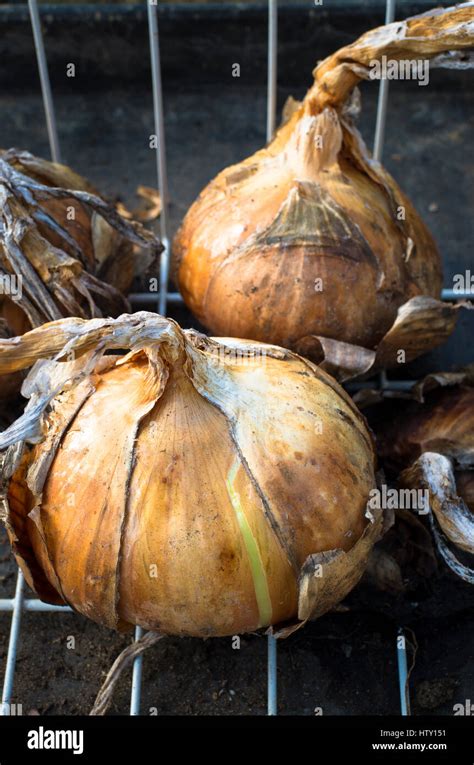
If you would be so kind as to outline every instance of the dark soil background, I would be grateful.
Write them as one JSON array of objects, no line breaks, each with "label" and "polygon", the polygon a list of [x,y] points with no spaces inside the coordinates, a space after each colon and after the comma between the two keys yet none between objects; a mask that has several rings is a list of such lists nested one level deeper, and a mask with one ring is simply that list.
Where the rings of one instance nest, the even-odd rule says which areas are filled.
[{"label": "dark soil background", "polygon": [[[279,713],[312,715],[320,707],[324,714],[397,714],[399,710],[396,640],[398,626],[413,629],[418,647],[410,684],[414,713],[453,714],[453,705],[474,697],[474,589],[445,572],[440,563],[437,574],[425,579],[408,573],[407,589],[400,595],[379,592],[369,581],[361,584],[344,603],[347,611],[328,614],[279,644]],[[184,8],[161,14],[168,164],[173,232],[197,193],[220,169],[246,156],[264,143],[266,103],[266,22],[264,9],[237,10],[230,5],[208,13]],[[98,18],[52,14],[45,22],[45,39],[51,71],[63,159],[108,195],[133,205],[137,184],[156,186],[155,159],[147,141],[154,131],[144,8],[121,20],[106,13]],[[445,265],[445,287],[452,287],[452,276],[472,267],[473,135],[474,122],[472,73],[432,70],[428,88],[405,82],[391,83],[384,162],[426,219],[439,243]],[[233,649],[231,639],[164,639],[144,655],[142,714],[264,714],[266,710],[266,640],[259,635],[242,636],[240,650]],[[96,626],[79,615],[23,613],[13,701],[23,704],[23,714],[87,713],[109,665],[130,639]],[[381,3],[365,3],[359,8],[328,0],[322,10],[298,4],[280,15],[279,107],[289,95],[303,96],[315,61],[384,19]],[[2,68],[0,74],[0,146],[17,146],[48,157],[49,151],[29,29],[21,8],[15,15],[0,16]],[[450,343],[404,370],[404,378],[472,362],[474,314],[465,312]],[[370,146],[373,138],[378,87],[372,83],[362,87],[361,131]],[[0,550],[0,598],[14,596],[15,568],[2,531]],[[0,683],[4,672],[11,615],[0,611]],[[129,711],[130,673],[122,681],[111,712],[125,715]],[[169,312],[187,327],[193,318],[181,307]],[[74,81],[65,77],[65,63],[77,62],[77,75]],[[241,62],[241,78],[231,77],[231,66]],[[414,3],[403,3],[403,17],[417,8]],[[67,649],[67,637],[75,636],[75,649]]]}]

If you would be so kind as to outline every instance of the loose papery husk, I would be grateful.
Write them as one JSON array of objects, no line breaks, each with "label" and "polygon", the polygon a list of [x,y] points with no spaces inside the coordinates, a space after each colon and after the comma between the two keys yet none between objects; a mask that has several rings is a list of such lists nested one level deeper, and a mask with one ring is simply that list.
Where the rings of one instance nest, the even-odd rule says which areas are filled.
[{"label": "loose papery husk", "polygon": [[[413,206],[385,169],[370,155],[353,121],[359,109],[357,82],[371,77],[371,64],[382,59],[425,59],[438,66],[470,65],[469,50],[474,47],[473,2],[446,9],[439,9],[373,30],[320,63],[313,72],[314,82],[301,104],[292,100],[285,108],[283,124],[269,145],[239,164],[225,169],[209,184],[189,210],[173,244],[175,275],[187,306],[213,334],[232,335],[280,344],[308,356],[342,382],[408,361],[444,342],[454,328],[460,306],[439,301],[442,284],[441,260],[433,238]],[[405,208],[405,220],[398,215],[399,208]],[[322,279],[322,289],[315,290],[317,280]],[[322,136],[322,147],[315,143]]]},{"label": "loose papery husk", "polygon": [[[429,520],[438,551],[445,562],[454,573],[469,584],[474,584],[474,515],[462,498],[457,493],[452,461],[443,455],[431,452],[425,452],[408,468],[400,476],[400,485],[412,489],[426,489],[429,493]],[[470,565],[463,563],[453,552],[449,544],[470,554]]]},{"label": "loose papery husk", "polygon": [[[474,583],[474,564],[472,560],[460,561],[449,545],[470,556],[474,555],[474,364],[460,371],[432,373],[414,385],[411,391],[376,407],[371,424],[376,434],[378,455],[391,475],[398,478],[398,486],[427,490],[429,495],[429,522],[438,551],[443,559],[454,572],[469,583]],[[355,397],[359,405],[377,403],[377,398],[365,395],[360,398],[358,393]]]},{"label": "loose papery husk", "polygon": [[351,344],[322,337],[313,336],[304,338],[297,343],[297,352],[312,359],[341,382],[372,374],[383,369],[395,367],[400,364],[400,351],[403,351],[403,364],[408,363],[424,353],[445,342],[453,331],[457,321],[457,313],[460,308],[472,309],[472,303],[463,300],[455,304],[444,303],[431,297],[419,296],[410,299],[398,309],[396,320],[374,351]]},{"label": "loose papery husk", "polygon": [[[206,637],[270,627],[280,638],[339,603],[362,575],[369,551],[381,531],[381,512],[367,513],[366,502],[375,482],[373,445],[363,417],[337,383],[315,365],[282,348],[232,339],[211,339],[192,330],[182,331],[174,321],[143,312],[114,319],[64,319],[28,332],[22,337],[0,342],[0,375],[34,365],[22,390],[29,399],[24,415],[0,436],[0,449],[6,450],[3,471],[3,514],[14,552],[30,586],[47,602],[68,604],[90,618],[115,630],[129,630],[134,623],[161,634],[184,634]],[[133,512],[130,498],[154,483],[159,487],[153,517],[172,511],[174,525],[185,522],[186,542],[179,543],[173,535],[160,548],[171,566],[183,543],[191,562],[171,576],[160,567],[160,577],[179,590],[183,580],[198,588],[183,611],[163,610],[157,622],[152,598],[140,598],[135,569],[118,577],[114,550],[118,544],[120,566],[125,565],[135,546],[122,547],[123,535],[140,528],[137,513],[148,505],[144,494]],[[220,542],[216,520],[230,502],[244,509],[265,555],[270,612],[254,614],[244,602],[239,606],[237,585],[231,576],[235,559],[228,549],[218,574],[212,575]],[[162,411],[166,414],[182,385],[194,407],[207,413],[196,432],[189,423],[176,442],[196,437],[196,473],[186,456],[190,476],[183,495],[179,469],[181,451],[173,451],[173,430],[148,445],[148,431]],[[64,548],[56,538],[74,481],[80,481],[81,498],[72,517],[81,530]],[[238,460],[238,473],[231,468],[221,497],[219,467],[230,434],[231,464]],[[100,524],[94,533],[85,568],[81,569],[93,522],[105,491]],[[154,523],[139,533],[135,544],[156,544]],[[192,525],[205,512],[205,536],[199,544],[202,527]],[[182,502],[192,505],[193,517],[179,514]],[[207,454],[206,440],[214,430],[212,453]],[[72,446],[76,436],[83,445],[81,455]],[[181,409],[169,409],[170,422],[174,422]],[[63,476],[60,465],[64,458],[71,460]],[[207,473],[215,464],[217,472],[211,483]],[[80,480],[70,476],[72,471],[86,472]],[[237,615],[229,618],[229,596]],[[324,514],[315,517],[324,496]],[[124,530],[115,515],[128,519]],[[162,598],[160,578],[153,585]],[[127,356],[103,355],[128,350]],[[325,425],[318,433],[315,416]],[[224,506],[215,505],[213,490]],[[166,452],[164,466],[161,470],[161,451]],[[186,566],[193,564],[191,580]]]},{"label": "loose papery husk", "polygon": [[[453,460],[456,472],[472,472],[474,468],[474,364],[456,372],[439,372],[430,374],[414,385],[412,389],[398,397],[389,391],[382,391],[381,401],[390,394],[392,400],[380,405],[387,410],[386,415],[382,407],[376,415],[378,422],[373,424],[377,437],[378,454],[386,466],[395,473],[408,466],[424,452],[437,452]],[[353,397],[359,407],[363,407],[365,396],[358,393]],[[370,396],[366,398],[368,405],[374,401]]]},{"label": "loose papery husk", "polygon": [[[153,265],[162,248],[155,235],[137,222],[124,219],[112,205],[102,199],[88,182],[66,166],[38,158],[25,151],[10,150],[0,152],[0,277],[14,274],[22,277],[22,294],[18,299],[0,295],[0,314],[9,326],[10,334],[17,335],[42,324],[69,315],[88,318],[119,314],[130,307],[124,294],[129,290],[138,269],[145,271]],[[73,207],[75,220],[67,219]]]}]

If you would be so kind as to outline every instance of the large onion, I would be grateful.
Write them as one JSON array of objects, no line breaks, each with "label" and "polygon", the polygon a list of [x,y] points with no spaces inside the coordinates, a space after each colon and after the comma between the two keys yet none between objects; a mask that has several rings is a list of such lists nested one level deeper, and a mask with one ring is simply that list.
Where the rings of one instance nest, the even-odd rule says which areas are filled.
[{"label": "large onion", "polygon": [[[314,71],[314,83],[301,104],[294,104],[291,115],[268,146],[247,159],[222,171],[204,190],[188,212],[174,242],[175,271],[186,304],[212,333],[251,338],[290,347],[323,363],[341,379],[411,359],[443,341],[454,328],[456,310],[438,301],[442,282],[440,258],[432,236],[406,196],[382,166],[371,157],[351,119],[357,110],[357,99],[348,100],[359,80],[370,77],[371,65],[385,56],[389,59],[431,59],[447,51],[458,51],[473,47],[473,2],[453,8],[440,9],[371,31],[325,60]],[[444,57],[453,65],[457,57]]]},{"label": "large onion", "polygon": [[[165,633],[201,636],[226,635],[284,623],[298,624],[322,614],[342,599],[362,575],[368,553],[380,529],[380,515],[365,514],[369,493],[374,486],[374,450],[363,416],[336,382],[310,362],[280,348],[234,340],[213,340],[154,314],[140,313],[109,320],[64,319],[26,333],[22,338],[0,341],[0,374],[9,373],[44,358],[31,372],[23,390],[31,398],[25,414],[0,437],[0,447],[9,446],[4,467],[6,523],[16,558],[39,597],[54,603],[66,603],[99,623],[121,630],[134,624]],[[129,348],[128,356],[103,356],[105,350]]]}]

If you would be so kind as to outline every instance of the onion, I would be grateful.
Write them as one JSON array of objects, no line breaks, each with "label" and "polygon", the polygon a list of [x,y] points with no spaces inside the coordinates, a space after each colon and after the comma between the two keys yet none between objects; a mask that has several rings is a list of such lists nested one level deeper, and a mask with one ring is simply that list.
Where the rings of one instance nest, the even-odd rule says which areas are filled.
[{"label": "onion", "polygon": [[474,365],[461,372],[431,374],[415,386],[412,393],[413,401],[404,401],[398,406],[393,401],[384,417],[379,413],[373,426],[377,436],[377,452],[390,474],[397,476],[400,487],[427,490],[430,502],[430,521],[439,552],[452,570],[468,582],[474,583],[474,566],[471,570],[454,556],[448,543],[469,554],[474,554]]},{"label": "onion", "polygon": [[[149,267],[160,250],[160,246],[153,234],[137,223],[127,221],[110,205],[98,196],[90,184],[66,166],[45,161],[25,152],[12,149],[0,153],[0,276],[2,283],[0,294],[0,318],[5,321],[11,334],[18,335],[45,322],[71,315],[86,318],[103,315],[117,315],[129,307],[123,294],[129,290],[136,271]],[[3,284],[12,278],[21,277],[21,289],[7,294]],[[133,245],[145,248],[148,254],[144,257],[134,251]]]},{"label": "onion", "polygon": [[425,452],[436,452],[450,458],[455,466],[455,476],[466,489],[466,498],[473,512],[471,479],[474,478],[474,365],[464,371],[453,373],[436,373],[428,376],[415,386],[412,394],[415,400],[403,402],[401,407],[397,407],[389,419],[383,420],[378,427],[374,426],[377,434],[378,454],[391,471],[399,472],[410,465]]},{"label": "onion", "polygon": [[[312,363],[282,348],[236,340],[210,339],[192,330],[182,331],[174,321],[146,312],[110,319],[55,321],[12,340],[0,340],[0,374],[8,374],[39,360],[22,389],[31,398],[23,416],[0,436],[0,448],[5,449],[4,494],[6,523],[14,553],[30,585],[47,602],[70,604],[75,610],[108,627],[124,630],[135,624],[161,633],[197,636],[227,635],[278,625],[288,631],[334,607],[359,580],[381,524],[380,514],[366,511],[370,491],[375,485],[373,444],[363,416],[334,380]],[[126,356],[104,356],[105,350],[130,350]]]},{"label": "onion", "polygon": [[[433,238],[406,196],[382,166],[371,158],[351,118],[358,112],[356,83],[371,76],[372,64],[383,59],[430,59],[447,51],[460,51],[473,46],[472,2],[457,7],[437,10],[371,31],[320,63],[314,71],[314,83],[301,104],[293,102],[288,118],[269,145],[242,162],[225,169],[207,186],[189,210],[174,241],[174,268],[185,302],[201,322],[215,334],[250,338],[286,346],[325,364],[325,368],[343,379],[412,359],[446,339],[456,323],[456,309],[438,301],[442,284],[441,261]],[[453,53],[448,62],[454,66],[458,57]]]}]

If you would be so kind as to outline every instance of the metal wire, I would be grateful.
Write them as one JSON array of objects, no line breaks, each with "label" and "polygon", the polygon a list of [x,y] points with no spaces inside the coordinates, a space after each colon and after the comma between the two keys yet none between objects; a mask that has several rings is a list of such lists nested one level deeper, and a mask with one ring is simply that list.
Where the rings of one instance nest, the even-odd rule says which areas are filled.
[{"label": "metal wire", "polygon": [[44,46],[41,24],[36,0],[28,0],[28,4],[32,27],[38,67],[40,78],[44,107],[47,128],[52,160],[55,162],[60,162],[60,151],[55,116],[53,101],[47,64]]},{"label": "metal wire", "polygon": [[460,291],[452,289],[446,288],[442,290],[442,299],[446,301],[471,300],[473,299],[474,295],[474,291]]},{"label": "metal wire", "polygon": [[[378,101],[373,153],[374,159],[380,162],[382,157],[385,134],[386,120],[388,103],[389,83],[386,78],[382,78],[380,83]],[[407,670],[405,644],[405,640],[397,641],[397,656],[398,660],[397,664],[401,699],[401,714],[406,716]],[[411,381],[404,381],[390,382],[387,377],[386,371],[382,370],[379,375],[379,388],[383,391],[391,387],[400,390],[405,390],[412,387]],[[395,17],[395,0],[386,0],[386,5],[385,24],[389,24],[393,22]],[[403,644],[403,648],[399,648],[399,643]],[[401,628],[398,635],[403,634]]]},{"label": "metal wire", "polygon": [[14,606],[10,632],[5,674],[2,695],[2,703],[0,709],[0,715],[5,716],[9,715],[9,707],[12,695],[18,642],[20,631],[23,598],[24,596],[24,579],[23,574],[19,570],[17,580],[14,601]]},{"label": "metal wire", "polygon": [[[156,303],[156,297],[153,293],[147,292],[148,293],[142,292],[144,293],[131,293],[128,297],[131,303]],[[166,293],[166,301],[173,303],[184,303],[183,299],[180,293]]]},{"label": "metal wire", "polygon": [[[168,292],[169,268],[168,206],[169,202],[169,193],[166,156],[163,98],[161,71],[159,32],[157,12],[157,4],[152,4],[148,0],[148,20],[150,49],[152,72],[154,119],[156,138],[156,156],[158,185],[162,203],[162,209],[160,215],[160,224],[161,238],[164,249],[161,255],[160,268],[160,284],[158,312],[165,317],[167,313],[167,303],[170,296]],[[130,715],[135,716],[140,714],[143,656],[141,654],[134,659],[133,665],[131,694]],[[135,630],[135,641],[139,640],[143,633],[142,629],[137,626]],[[179,297],[175,292],[174,298]]]},{"label": "metal wire", "polygon": [[[463,300],[472,300],[474,295],[473,291],[460,291],[448,288],[442,289],[441,299],[448,302]],[[129,300],[133,303],[145,303],[156,304],[156,297],[154,294],[147,292],[141,292],[139,293],[131,293],[129,296]],[[184,303],[182,295],[179,293],[167,293],[167,302],[178,303]]]},{"label": "metal wire", "polygon": [[[74,613],[72,609],[68,606],[62,606],[49,604],[37,599],[29,598],[24,598],[22,606],[22,610],[32,612],[65,612]],[[15,610],[15,598],[11,599],[0,599],[0,612],[7,612]]]},{"label": "metal wire", "polygon": [[[267,121],[266,134],[267,142],[271,141],[275,133],[276,117],[277,84],[278,12],[277,0],[268,0],[268,22],[267,75]],[[267,640],[267,715],[272,716],[277,714],[277,641],[272,635],[268,635]]]},{"label": "metal wire", "polygon": [[275,132],[276,118],[277,82],[277,15],[278,13],[277,0],[268,0],[268,41],[267,64],[268,68],[267,81],[267,125],[266,134],[267,142],[271,141]]},{"label": "metal wire", "polygon": [[148,0],[148,19],[153,91],[154,122],[156,137],[156,156],[158,183],[162,205],[160,216],[160,223],[161,237],[164,250],[161,255],[160,270],[160,288],[158,308],[158,312],[165,316],[167,312],[167,296],[169,273],[169,248],[168,225],[168,212],[169,196],[165,144],[164,114],[160,58],[160,50],[157,8],[157,3],[153,4]]},{"label": "metal wire", "polygon": [[[141,693],[143,655],[141,654],[134,659],[132,677],[130,716],[135,716],[140,714]],[[138,641],[143,635],[143,631],[141,627],[137,626],[135,630],[135,641]]]},{"label": "metal wire", "polygon": [[[36,53],[46,122],[52,160],[56,162],[60,162],[60,153],[52,94],[39,14],[36,0],[28,0],[29,10]],[[12,617],[8,650],[2,696],[2,704],[0,710],[2,716],[9,714],[9,708],[13,687],[18,641],[20,632],[21,618],[24,602],[24,577],[19,569],[18,572],[14,601],[5,601],[3,610],[12,612]],[[40,601],[35,600],[29,610],[52,610],[51,605],[46,609],[39,606]]]},{"label": "metal wire", "polygon": [[400,701],[401,713],[402,716],[406,716],[410,715],[409,708],[407,659],[406,648],[406,641],[403,629],[399,627],[397,639],[397,659],[399,682]]},{"label": "metal wire", "polygon": [[267,714],[270,716],[274,716],[278,714],[277,709],[277,639],[272,635],[268,635],[267,641],[267,681],[268,685],[267,692]]},{"label": "metal wire", "polygon": [[[386,119],[388,100],[389,81],[383,77],[380,82],[375,133],[373,152],[373,156],[377,161],[381,161],[385,134]],[[395,16],[395,0],[386,0],[386,7],[385,24],[393,23]]]}]

